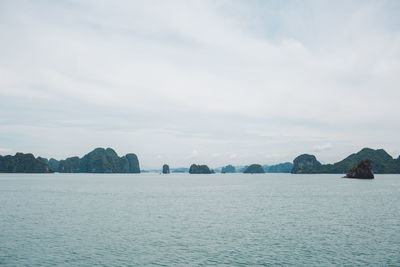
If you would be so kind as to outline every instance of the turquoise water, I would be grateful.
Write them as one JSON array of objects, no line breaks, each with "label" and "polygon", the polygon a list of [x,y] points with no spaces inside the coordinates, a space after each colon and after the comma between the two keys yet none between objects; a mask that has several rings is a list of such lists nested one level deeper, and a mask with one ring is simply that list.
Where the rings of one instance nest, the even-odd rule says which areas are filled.
[{"label": "turquoise water", "polygon": [[165,175],[153,174],[127,175],[107,174],[0,174],[0,266],[139,266],[148,265],[171,266],[203,265],[234,266],[265,265],[328,266],[332,265],[365,266],[400,266],[400,175],[377,175],[375,180],[340,179],[338,175],[310,175],[266,174],[260,175],[230,174],[200,175],[178,174]]}]

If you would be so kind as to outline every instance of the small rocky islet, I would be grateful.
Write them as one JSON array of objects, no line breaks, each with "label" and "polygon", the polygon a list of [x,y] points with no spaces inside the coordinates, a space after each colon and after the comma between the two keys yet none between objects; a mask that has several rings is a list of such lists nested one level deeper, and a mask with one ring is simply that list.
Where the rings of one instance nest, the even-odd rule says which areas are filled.
[{"label": "small rocky islet", "polygon": [[206,165],[202,165],[192,164],[189,169],[189,173],[192,174],[209,174],[213,173],[211,169]]},{"label": "small rocky islet", "polygon": [[14,156],[0,156],[0,172],[7,173],[50,173],[54,172],[67,173],[140,173],[140,168],[138,159],[136,154],[130,153],[120,158],[117,153],[111,148],[97,148],[80,158],[76,156],[59,161],[52,158],[50,160],[40,157],[36,158],[31,154],[18,153]]},{"label": "small rocky islet", "polygon": [[245,169],[244,173],[252,174],[261,173],[265,173],[265,171],[261,165],[259,164],[253,164],[249,166]]},{"label": "small rocky islet", "polygon": [[236,168],[232,165],[228,165],[223,167],[222,166],[221,173],[234,173],[236,172]]},{"label": "small rocky islet", "polygon": [[170,170],[169,165],[165,164],[164,164],[162,168],[162,173],[165,174],[170,174]]},{"label": "small rocky islet", "polygon": [[367,159],[362,161],[357,165],[350,169],[347,174],[342,178],[348,178],[367,179],[374,179],[373,168],[373,164],[371,160]]}]

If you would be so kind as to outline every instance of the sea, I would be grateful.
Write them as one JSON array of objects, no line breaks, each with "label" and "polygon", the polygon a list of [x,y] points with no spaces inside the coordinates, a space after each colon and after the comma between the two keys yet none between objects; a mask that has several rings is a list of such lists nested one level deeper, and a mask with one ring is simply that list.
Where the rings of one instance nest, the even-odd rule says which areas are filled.
[{"label": "sea", "polygon": [[219,174],[203,175],[146,173],[142,174],[0,174],[0,266],[400,266],[400,175],[376,175],[374,180],[344,179],[340,175],[326,174],[301,175],[283,174]]}]

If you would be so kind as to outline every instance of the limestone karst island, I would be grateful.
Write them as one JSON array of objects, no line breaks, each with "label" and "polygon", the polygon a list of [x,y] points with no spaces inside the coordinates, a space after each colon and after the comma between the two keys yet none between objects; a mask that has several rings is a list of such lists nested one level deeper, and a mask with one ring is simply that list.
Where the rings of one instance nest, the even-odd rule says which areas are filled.
[{"label": "limestone karst island", "polygon": [[[347,174],[346,177],[361,178],[374,178],[373,173],[380,174],[396,174],[400,173],[400,155],[396,160],[384,150],[380,149],[375,150],[370,148],[365,148],[360,151],[350,155],[341,161],[331,164],[321,164],[314,155],[303,154],[295,158],[292,163],[282,163],[274,165],[270,165],[252,164],[244,167],[229,165],[220,168],[216,168],[217,171],[204,164],[192,164],[186,171],[191,174],[211,174],[216,172],[227,173],[234,173],[238,172],[251,174],[258,173],[282,173],[303,174]],[[120,157],[112,148],[97,148],[80,158],[76,156],[60,160],[37,157],[29,153],[17,153],[13,156],[9,155],[5,156],[0,156],[0,172],[7,173],[50,173],[54,172],[67,173],[140,173],[139,160],[135,153],[130,153]],[[183,168],[170,168],[169,164],[163,164],[161,172],[168,175],[171,172],[181,172],[186,170]]]}]

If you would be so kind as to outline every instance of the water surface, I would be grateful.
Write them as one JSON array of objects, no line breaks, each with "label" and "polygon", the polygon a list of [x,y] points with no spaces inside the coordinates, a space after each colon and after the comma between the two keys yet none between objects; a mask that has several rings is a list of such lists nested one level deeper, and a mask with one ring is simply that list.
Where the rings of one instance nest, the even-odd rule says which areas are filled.
[{"label": "water surface", "polygon": [[202,175],[174,174],[168,175],[148,174],[0,174],[0,266],[132,266],[155,265],[164,266],[205,265],[232,266],[266,265],[327,266],[331,265],[366,266],[400,266],[400,175],[377,175],[375,180],[340,179],[338,175],[242,174],[226,174]]}]

